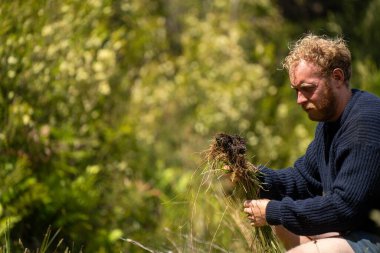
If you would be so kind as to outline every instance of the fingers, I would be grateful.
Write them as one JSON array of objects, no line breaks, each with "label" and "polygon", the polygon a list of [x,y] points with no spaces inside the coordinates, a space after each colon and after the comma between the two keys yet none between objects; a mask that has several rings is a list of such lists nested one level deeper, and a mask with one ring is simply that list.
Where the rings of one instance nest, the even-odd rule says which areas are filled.
[{"label": "fingers", "polygon": [[251,226],[260,226],[262,225],[261,222],[259,222],[260,219],[253,214],[252,215],[248,215],[247,217],[249,222]]},{"label": "fingers", "polygon": [[247,207],[243,209],[245,210],[244,211],[247,215],[247,217],[250,223],[250,225],[254,226],[256,222],[256,217],[253,211],[253,208],[251,207]]},{"label": "fingers", "polygon": [[245,202],[244,200],[243,206],[247,208],[247,207],[251,207],[252,205],[253,200],[246,200]]},{"label": "fingers", "polygon": [[250,222],[252,223],[256,222],[256,217],[254,215],[250,215],[247,217]]},{"label": "fingers", "polygon": [[249,215],[248,219],[251,226],[256,226],[256,218],[253,216],[254,217],[250,216]]},{"label": "fingers", "polygon": [[253,204],[254,200],[247,200],[245,201],[244,201],[243,205],[244,207],[243,211],[248,214],[249,214],[249,215],[254,213],[254,206]]},{"label": "fingers", "polygon": [[267,224],[266,217],[266,212],[265,212],[267,204],[270,201],[266,199],[260,199],[258,200],[245,200],[243,204],[244,208],[243,210],[247,215],[248,220],[252,226],[258,227],[263,226]]}]

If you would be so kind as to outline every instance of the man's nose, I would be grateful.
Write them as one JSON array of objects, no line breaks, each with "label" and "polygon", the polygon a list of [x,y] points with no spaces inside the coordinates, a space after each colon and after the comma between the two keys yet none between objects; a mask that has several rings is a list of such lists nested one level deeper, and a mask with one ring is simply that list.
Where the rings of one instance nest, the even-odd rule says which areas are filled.
[{"label": "man's nose", "polygon": [[307,103],[307,98],[301,93],[303,92],[297,91],[297,104],[301,105],[305,103],[306,101]]}]

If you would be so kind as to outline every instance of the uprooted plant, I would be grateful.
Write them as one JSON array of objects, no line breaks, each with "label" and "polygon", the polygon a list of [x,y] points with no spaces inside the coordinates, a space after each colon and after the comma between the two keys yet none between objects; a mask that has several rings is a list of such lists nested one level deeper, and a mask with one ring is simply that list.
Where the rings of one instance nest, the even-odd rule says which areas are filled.
[{"label": "uprooted plant", "polygon": [[[241,209],[243,201],[249,199],[257,199],[261,188],[261,184],[259,178],[261,175],[260,171],[251,163],[246,158],[247,147],[244,138],[237,135],[231,135],[223,133],[219,133],[214,138],[210,146],[206,152],[207,168],[216,174],[217,178],[224,178],[228,175],[232,190],[223,192],[225,193],[231,208],[239,208]],[[280,247],[276,238],[269,226],[254,228],[252,231],[252,247],[257,252],[279,252]]]}]

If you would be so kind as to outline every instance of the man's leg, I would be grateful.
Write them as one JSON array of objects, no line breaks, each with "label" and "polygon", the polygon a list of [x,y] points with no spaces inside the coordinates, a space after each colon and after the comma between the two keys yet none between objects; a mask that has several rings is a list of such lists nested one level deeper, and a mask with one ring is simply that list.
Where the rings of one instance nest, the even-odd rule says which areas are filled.
[{"label": "man's leg", "polygon": [[344,238],[338,237],[332,237],[334,238],[329,238],[319,239],[302,244],[294,248],[286,252],[288,253],[354,253],[353,249],[351,248],[349,244]]},{"label": "man's leg", "polygon": [[354,252],[346,240],[340,237],[338,233],[333,232],[314,236],[299,236],[291,232],[282,226],[274,226],[273,229],[277,236],[283,244],[288,253],[327,253],[325,252],[334,253],[354,253]]},{"label": "man's leg", "polygon": [[[288,250],[295,247],[313,240],[313,238],[305,236],[300,236],[293,233],[288,230],[282,226],[274,226],[273,229],[276,235],[282,243],[284,246],[286,250]],[[330,236],[337,235],[335,234],[334,234]]]},{"label": "man's leg", "polygon": [[288,250],[295,247],[300,245],[301,243],[301,236],[295,235],[297,234],[292,233],[288,230],[282,226],[273,226],[273,228],[274,232],[279,239],[282,243],[286,250]]}]

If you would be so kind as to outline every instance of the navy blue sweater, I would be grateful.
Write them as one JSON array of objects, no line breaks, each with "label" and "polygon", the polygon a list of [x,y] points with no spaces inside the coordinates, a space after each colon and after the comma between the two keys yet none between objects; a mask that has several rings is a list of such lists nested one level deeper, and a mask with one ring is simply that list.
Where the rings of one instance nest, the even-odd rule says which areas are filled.
[{"label": "navy blue sweater", "polygon": [[303,156],[296,161],[293,168],[274,170],[264,167],[259,167],[263,174],[263,189],[259,197],[272,199],[267,206],[266,215],[268,223],[272,225],[282,225],[292,232],[301,235],[313,235],[328,232],[343,232],[355,229],[370,229],[373,225],[369,219],[369,214],[372,209],[380,209],[380,99],[369,93],[357,90],[352,90],[353,94],[339,120],[333,123],[321,122],[317,125],[314,139]]}]

